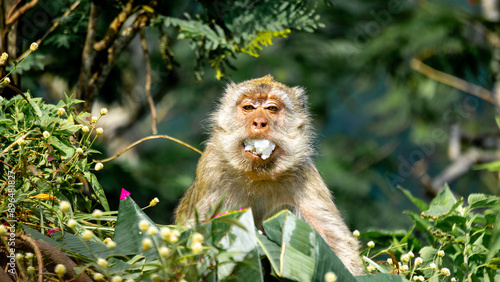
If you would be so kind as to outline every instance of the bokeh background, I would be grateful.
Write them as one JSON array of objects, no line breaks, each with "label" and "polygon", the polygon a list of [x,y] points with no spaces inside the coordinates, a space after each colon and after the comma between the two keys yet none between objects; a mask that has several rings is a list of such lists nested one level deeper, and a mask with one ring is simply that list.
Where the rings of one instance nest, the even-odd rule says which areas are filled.
[{"label": "bokeh background", "polygon": [[[175,27],[161,31],[153,26],[145,29],[151,64],[151,91],[158,117],[158,133],[172,136],[201,149],[207,137],[206,120],[228,82],[236,82],[271,74],[278,80],[290,86],[306,87],[317,133],[315,161],[322,176],[335,195],[336,202],[351,227],[358,230],[408,228],[412,223],[402,211],[415,209],[398,188],[403,186],[420,198],[430,200],[446,182],[459,197],[478,192],[500,195],[498,174],[477,168],[478,164],[497,160],[499,146],[498,127],[496,123],[500,48],[500,1],[452,1],[354,0],[350,1],[309,1],[304,4],[317,14],[323,26],[311,31],[292,29],[286,38],[272,38],[272,45],[262,46],[258,58],[241,52],[229,60],[233,68],[226,67],[221,80],[209,63],[196,71],[195,52],[190,44],[193,40],[178,38],[179,32]],[[87,30],[90,1],[84,1],[67,17],[61,18],[65,11],[77,1],[40,1],[20,20],[18,46],[26,48],[32,42],[42,37],[57,19],[61,24],[42,43],[26,64],[19,87],[52,103],[76,92]],[[116,210],[121,188],[127,189],[141,207],[156,196],[161,202],[147,212],[156,223],[172,224],[172,213],[179,199],[193,181],[199,154],[172,141],[159,139],[147,141],[109,162],[96,174],[107,195],[111,208]],[[104,129],[96,148],[102,152],[101,159],[112,156],[139,139],[152,134],[149,105],[145,95],[146,69],[145,59],[138,34],[118,56],[92,107],[94,114],[105,106],[110,113],[98,122]],[[185,19],[185,14],[204,18],[224,1],[170,1],[158,2],[154,12],[166,16]],[[102,35],[128,1],[102,1],[97,31]],[[233,1],[252,10],[252,1]],[[165,56],[165,47],[167,43],[170,56]],[[147,5],[148,0],[133,5]]]}]

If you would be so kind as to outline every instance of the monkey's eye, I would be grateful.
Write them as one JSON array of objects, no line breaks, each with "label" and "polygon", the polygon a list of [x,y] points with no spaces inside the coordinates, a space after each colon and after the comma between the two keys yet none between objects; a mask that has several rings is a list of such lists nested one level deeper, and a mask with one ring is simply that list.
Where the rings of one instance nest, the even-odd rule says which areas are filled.
[{"label": "monkey's eye", "polygon": [[268,106],[266,109],[272,113],[274,113],[278,111],[278,107],[276,106]]},{"label": "monkey's eye", "polygon": [[251,111],[255,109],[255,107],[251,105],[246,105],[242,107],[243,109],[243,110],[247,111]]}]

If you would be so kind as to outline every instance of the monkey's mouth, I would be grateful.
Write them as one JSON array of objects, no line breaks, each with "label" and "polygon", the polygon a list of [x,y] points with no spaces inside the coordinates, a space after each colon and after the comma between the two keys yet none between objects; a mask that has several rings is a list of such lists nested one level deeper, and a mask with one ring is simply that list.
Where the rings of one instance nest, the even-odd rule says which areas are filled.
[{"label": "monkey's mouth", "polygon": [[269,140],[265,139],[247,139],[243,141],[244,148],[244,152],[245,151],[259,157],[263,160],[264,160],[268,159],[275,149],[276,148],[276,144]]}]

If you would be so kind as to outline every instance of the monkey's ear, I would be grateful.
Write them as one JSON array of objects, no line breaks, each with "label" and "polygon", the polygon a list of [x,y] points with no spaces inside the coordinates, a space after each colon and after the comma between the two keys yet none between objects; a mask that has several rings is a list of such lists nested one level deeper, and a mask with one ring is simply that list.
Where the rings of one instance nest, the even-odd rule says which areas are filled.
[{"label": "monkey's ear", "polygon": [[291,88],[291,89],[296,97],[300,104],[300,108],[305,109],[307,108],[308,99],[304,88],[298,86]]}]

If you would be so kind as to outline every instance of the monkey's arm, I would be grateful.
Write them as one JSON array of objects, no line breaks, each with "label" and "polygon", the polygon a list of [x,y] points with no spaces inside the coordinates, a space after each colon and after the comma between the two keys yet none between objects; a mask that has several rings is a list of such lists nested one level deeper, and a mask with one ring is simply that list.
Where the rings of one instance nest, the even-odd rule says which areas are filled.
[{"label": "monkey's arm", "polygon": [[331,194],[329,190],[326,186],[316,168],[311,164],[308,168],[305,175],[307,176],[303,190],[297,196],[295,204],[298,213],[320,234],[330,247],[350,271],[355,275],[363,275],[363,268],[359,253],[359,244],[356,238],[352,234],[342,218],[342,216],[333,202]]},{"label": "monkey's arm", "polygon": [[193,183],[183,196],[175,211],[175,223],[185,223],[190,220],[194,220],[195,210],[197,211],[201,221],[203,220],[208,212],[211,204],[217,203],[220,199],[221,192],[214,191],[213,188],[219,186],[215,184],[220,180],[220,170],[215,167],[219,165],[214,162],[217,158],[213,156],[212,150],[206,149],[203,153],[198,163],[196,171],[196,175]]}]

